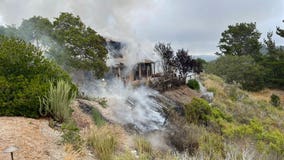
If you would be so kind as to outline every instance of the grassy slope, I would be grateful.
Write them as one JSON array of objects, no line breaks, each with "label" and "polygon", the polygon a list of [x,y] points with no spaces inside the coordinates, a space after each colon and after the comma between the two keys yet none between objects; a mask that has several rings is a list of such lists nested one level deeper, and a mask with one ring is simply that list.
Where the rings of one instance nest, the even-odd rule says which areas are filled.
[{"label": "grassy slope", "polygon": [[230,122],[222,120],[215,120],[217,125],[221,130],[219,134],[225,138],[226,143],[236,143],[240,146],[245,146],[254,152],[254,156],[263,159],[280,159],[284,158],[284,118],[283,101],[279,108],[274,107],[269,103],[270,95],[269,93],[275,93],[281,96],[282,101],[283,99],[283,91],[276,91],[266,90],[259,93],[252,93],[241,90],[235,85],[231,85],[225,84],[223,80],[216,76],[203,74],[201,77],[203,83],[207,89],[215,93],[215,98],[212,104],[213,107],[217,107],[219,109],[232,119]]}]

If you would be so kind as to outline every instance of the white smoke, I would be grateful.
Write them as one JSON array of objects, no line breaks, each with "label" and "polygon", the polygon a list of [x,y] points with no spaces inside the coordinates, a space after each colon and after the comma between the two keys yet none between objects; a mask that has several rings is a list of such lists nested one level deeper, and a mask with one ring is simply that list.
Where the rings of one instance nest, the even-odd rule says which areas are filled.
[{"label": "white smoke", "polygon": [[[156,5],[156,1],[150,0],[137,1],[135,0],[85,0],[81,1],[69,0],[47,0],[49,1],[41,0],[30,0],[26,1],[8,0],[0,0],[0,20],[8,25],[13,24],[19,25],[23,19],[27,19],[36,16],[40,16],[48,18],[54,22],[54,18],[59,16],[60,12],[69,12],[79,16],[86,25],[91,27],[104,37],[120,42],[128,44],[123,48],[125,65],[131,68],[133,65],[146,59],[154,61],[158,61],[159,57],[152,52],[154,47],[152,43],[146,40],[138,39],[135,34],[133,26],[139,16],[143,21],[143,13],[150,9],[154,9]],[[109,66],[114,65],[116,62],[109,58],[108,62]],[[15,8],[17,8],[17,12],[15,12]]]},{"label": "white smoke", "polygon": [[164,125],[166,120],[163,114],[162,106],[154,99],[160,94],[158,92],[144,86],[133,88],[132,86],[124,84],[123,82],[117,79],[112,79],[114,80],[108,82],[106,86],[101,82],[98,81],[89,83],[83,83],[86,84],[80,88],[86,94],[91,97],[103,97],[107,99],[108,107],[110,107],[113,117],[110,117],[115,121],[123,125],[134,125],[134,128],[141,132],[147,132],[162,129]]},{"label": "white smoke", "polygon": [[[137,0],[84,0],[80,1],[70,0],[30,0],[26,1],[10,0],[0,0],[0,9],[1,21],[7,24],[16,24],[17,27],[23,20],[36,16],[40,16],[51,19],[49,20],[54,22],[54,17],[58,17],[61,12],[69,12],[75,15],[79,15],[83,23],[97,31],[102,36],[116,41],[126,43],[126,46],[120,51],[123,53],[124,63],[128,70],[131,70],[134,65],[145,60],[157,61],[160,59],[158,55],[154,54],[153,50],[154,46],[149,42],[135,38],[135,32],[132,27],[141,12],[154,7],[155,1],[151,0],[135,1]],[[125,86],[120,80],[114,79],[105,87],[102,86],[99,80],[90,80],[90,77],[80,73],[81,76],[74,77],[79,82],[80,91],[91,97],[106,97],[109,105],[116,121],[124,125],[133,124],[139,131],[144,132],[161,129],[165,122],[165,118],[162,114],[162,107],[152,97],[159,93],[146,87],[139,87],[135,89],[129,85]],[[109,67],[116,64],[115,59],[109,59],[108,62]],[[17,12],[15,12],[15,8],[17,8]]]},{"label": "white smoke", "polygon": [[138,1],[134,0],[85,0],[81,1],[73,0],[29,0],[25,1],[11,0],[0,0],[0,15],[3,17],[1,18],[4,24],[14,24],[19,25],[23,19],[27,19],[33,16],[40,16],[50,18],[53,22],[53,18],[58,16],[61,12],[70,12],[75,15],[79,15],[85,24],[92,27],[97,31],[104,36],[113,38],[126,40],[133,39],[134,35],[134,31],[132,29],[132,25],[136,20],[137,16],[142,10],[146,9],[155,8],[155,1],[149,0]]}]

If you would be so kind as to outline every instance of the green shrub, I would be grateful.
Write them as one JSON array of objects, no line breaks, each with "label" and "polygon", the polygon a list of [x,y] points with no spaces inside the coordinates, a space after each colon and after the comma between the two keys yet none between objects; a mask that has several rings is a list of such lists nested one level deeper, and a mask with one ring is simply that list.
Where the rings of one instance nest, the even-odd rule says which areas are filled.
[{"label": "green shrub", "polygon": [[95,124],[99,127],[105,124],[106,122],[100,113],[96,108],[93,108],[92,111],[92,117]]},{"label": "green shrub", "polygon": [[58,80],[55,86],[51,83],[50,82],[50,87],[48,93],[41,99],[40,100],[40,112],[42,116],[50,115],[52,118],[61,123],[70,120],[72,112],[72,110],[70,106],[71,102],[75,99],[76,93],[72,90],[72,86],[68,83],[62,80]]},{"label": "green shrub", "polygon": [[206,100],[199,98],[193,98],[190,104],[185,105],[185,115],[188,123],[202,124],[207,125],[210,119],[211,113],[212,115],[212,110],[210,106]]},{"label": "green shrub", "polygon": [[274,94],[272,94],[270,98],[270,102],[273,106],[278,107],[280,106],[280,100],[279,96],[278,96]]},{"label": "green shrub", "polygon": [[70,76],[59,67],[53,63],[49,61],[42,56],[42,52],[32,45],[25,42],[21,40],[17,39],[0,36],[0,104],[0,116],[23,116],[37,118],[35,117],[40,117],[39,110],[40,103],[38,97],[42,97],[48,91],[49,87],[49,80],[55,80],[62,79],[71,82]]},{"label": "green shrub", "polygon": [[200,88],[198,81],[194,79],[190,79],[192,80],[188,80],[187,85],[188,87],[195,90],[199,90]]},{"label": "green shrub", "polygon": [[74,150],[81,150],[83,145],[83,140],[81,139],[79,131],[80,131],[76,124],[73,120],[69,120],[68,122],[64,122],[61,127],[61,128],[63,132],[62,139],[63,139],[63,143],[72,144]]}]

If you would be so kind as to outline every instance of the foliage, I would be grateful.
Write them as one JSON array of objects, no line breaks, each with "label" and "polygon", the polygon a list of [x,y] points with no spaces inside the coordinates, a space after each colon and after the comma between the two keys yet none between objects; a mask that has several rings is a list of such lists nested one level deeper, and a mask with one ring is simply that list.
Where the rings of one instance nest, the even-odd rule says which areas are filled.
[{"label": "foliage", "polygon": [[240,56],[245,55],[252,55],[250,56],[255,57],[260,54],[259,49],[260,51],[261,46],[260,42],[258,40],[260,37],[261,33],[259,33],[256,29],[256,24],[254,23],[237,23],[234,25],[229,25],[227,30],[226,30],[221,34],[222,36],[219,42],[219,46],[218,46],[221,52],[219,55],[236,55]]},{"label": "foliage", "polygon": [[268,33],[267,36],[267,40],[264,39],[265,47],[267,48],[268,52],[267,54],[263,55],[259,61],[259,64],[263,66],[265,68],[264,72],[265,74],[264,81],[265,79],[265,84],[267,87],[274,88],[278,88],[283,89],[284,83],[284,78],[283,80],[284,72],[284,50],[279,47],[276,47],[275,43],[272,39],[272,33]]},{"label": "foliage", "polygon": [[196,125],[194,124],[187,125],[183,124],[178,124],[180,125],[178,129],[175,130],[173,134],[169,137],[171,145],[172,145],[180,152],[185,152],[185,151],[191,155],[193,155],[198,149],[200,145],[199,140],[200,138],[203,134],[204,130]]},{"label": "foliage", "polygon": [[[233,149],[239,153],[236,156],[251,156],[257,159],[283,159],[284,155],[283,152],[284,136],[283,132],[284,128],[283,121],[284,112],[272,106],[266,101],[257,97],[256,93],[246,92],[239,89],[235,89],[236,86],[231,87],[231,85],[225,84],[219,80],[216,76],[203,74],[201,78],[205,87],[213,87],[217,88],[212,105],[212,114],[210,117],[210,122],[206,129],[213,132],[216,133],[224,138],[226,155],[226,159],[233,155],[227,155],[230,154],[235,154],[228,146],[227,142],[234,142],[237,146],[238,149]],[[205,143],[200,142],[201,146]],[[221,114],[217,113],[222,110]],[[252,152],[248,155],[248,151]],[[261,92],[257,94],[264,94]],[[223,159],[222,157],[218,159]],[[237,98],[242,97],[244,98]]]},{"label": "foliage", "polygon": [[280,106],[280,100],[279,96],[278,96],[274,94],[272,94],[270,98],[270,102],[273,106],[278,107]]},{"label": "foliage", "polygon": [[212,114],[212,110],[208,103],[208,102],[203,99],[199,98],[193,98],[190,104],[185,105],[185,115],[188,123],[202,124],[207,125],[210,119],[210,115]]},{"label": "foliage", "polygon": [[213,160],[224,159],[225,157],[225,155],[223,137],[219,135],[212,133],[206,133],[208,134],[204,134],[200,139],[200,151],[205,155],[209,157],[209,159]]},{"label": "foliage", "polygon": [[221,77],[225,79],[225,81],[229,83],[233,83],[236,82],[241,84],[242,88],[248,90],[253,91],[257,91],[263,89],[264,85],[264,81],[263,77],[264,77],[263,69],[260,65],[256,63],[252,57],[248,56],[221,56],[216,60],[211,62],[206,66],[205,71],[208,73],[212,73]]},{"label": "foliage", "polygon": [[284,147],[283,149],[284,141],[284,134],[279,132],[281,131],[276,129],[272,130],[267,130],[258,120],[254,119],[252,119],[249,124],[239,125],[232,127],[227,128],[224,132],[226,136],[230,136],[232,138],[242,139],[246,138],[251,137],[253,141],[258,147],[259,150],[265,150],[268,152],[276,152],[274,153],[283,158],[284,154]]},{"label": "foliage", "polygon": [[92,108],[92,117],[95,124],[99,127],[100,127],[106,123],[105,119],[104,119],[100,113],[96,108]]},{"label": "foliage", "polygon": [[32,42],[31,43],[35,42],[35,44],[38,48],[40,44],[46,46],[50,45],[51,44],[47,44],[51,42],[49,39],[49,35],[50,37],[52,32],[53,27],[52,23],[46,18],[44,18],[40,16],[34,16],[34,17],[27,19],[23,20],[21,24],[18,29],[18,37],[19,37],[28,42]]},{"label": "foliage", "polygon": [[116,136],[112,129],[107,126],[103,126],[99,128],[94,128],[91,132],[90,136],[88,138],[88,142],[94,149],[96,154],[100,160],[109,160],[113,158],[113,155],[117,146],[118,141]]},{"label": "foliage", "polygon": [[62,139],[63,139],[63,143],[70,144],[72,144],[74,150],[79,151],[81,150],[83,145],[83,141],[80,136],[80,131],[76,124],[73,120],[68,120],[62,124],[61,128],[63,132]]},{"label": "foliage", "polygon": [[18,37],[19,33],[15,25],[9,25],[5,27],[4,26],[0,26],[0,35],[7,36],[7,37],[11,37],[15,38]]},{"label": "foliage", "polygon": [[50,80],[55,80],[62,79],[68,82],[72,82],[69,76],[55,64],[47,60],[42,56],[42,52],[40,51],[32,45],[26,43],[22,40],[0,36],[0,86],[1,90],[0,97],[0,115],[13,116],[39,117],[39,109],[40,103],[38,97],[42,97],[48,91],[49,85]]},{"label": "foliage", "polygon": [[97,77],[102,77],[107,70],[106,61],[107,55],[107,51],[105,47],[105,39],[98,34],[94,30],[89,27],[86,27],[84,23],[80,19],[77,15],[76,17],[69,13],[61,13],[59,17],[54,19],[56,20],[53,23],[53,28],[54,32],[53,35],[56,40],[60,45],[64,47],[64,53],[68,55],[68,62],[72,67],[80,69],[87,71],[93,71]]},{"label": "foliage", "polygon": [[154,51],[160,55],[162,59],[162,64],[164,75],[166,79],[171,78],[173,78],[176,73],[178,74],[181,81],[183,81],[183,85],[185,82],[185,80],[189,72],[192,71],[199,73],[202,71],[202,65],[203,61],[201,59],[197,60],[193,59],[188,53],[189,52],[183,49],[179,49],[174,56],[174,52],[169,43],[168,44],[160,43],[159,43],[155,45]]},{"label": "foliage", "polygon": [[76,95],[75,91],[72,90],[72,86],[69,83],[62,80],[58,80],[54,86],[51,82],[50,87],[46,95],[41,98],[40,101],[40,112],[42,116],[50,115],[52,118],[61,123],[70,120],[72,111],[70,107],[71,102],[75,99]]},{"label": "foliage", "polygon": [[164,73],[164,74],[169,75],[173,73],[173,66],[174,52],[170,44],[159,43],[155,45],[154,50],[155,52],[159,54],[162,60],[162,66]]},{"label": "foliage", "polygon": [[174,63],[178,72],[180,77],[183,79],[185,79],[190,71],[195,65],[196,67],[196,61],[192,59],[192,58],[189,54],[188,56],[188,51],[184,50],[185,49],[182,49],[178,50],[175,57],[174,58]]},{"label": "foliage", "polygon": [[195,90],[199,90],[200,88],[198,81],[194,79],[190,79],[192,80],[188,80],[187,85],[188,87]]},{"label": "foliage", "polygon": [[208,63],[203,59],[201,58],[197,58],[196,60],[197,64],[196,68],[195,66],[193,70],[198,73],[200,73],[204,70],[204,66]]},{"label": "foliage", "polygon": [[80,19],[80,17],[73,15],[69,13],[61,13],[59,17],[55,18],[54,23],[45,18],[39,16],[35,16],[29,19],[25,19],[18,28],[14,26],[0,26],[0,34],[11,37],[16,37],[22,39],[26,41],[35,44],[39,48],[40,48],[44,51],[44,55],[54,59],[54,61],[65,69],[71,72],[73,68],[82,70],[88,72],[88,71],[93,72],[95,76],[99,78],[103,76],[108,69],[106,65],[107,51],[105,47],[105,39],[98,34],[91,27],[86,27],[84,23]]},{"label": "foliage", "polygon": [[[284,29],[282,29],[279,27],[277,27],[277,29],[276,34],[277,34],[282,37],[284,38]],[[282,21],[283,23],[284,21],[284,20]]]}]

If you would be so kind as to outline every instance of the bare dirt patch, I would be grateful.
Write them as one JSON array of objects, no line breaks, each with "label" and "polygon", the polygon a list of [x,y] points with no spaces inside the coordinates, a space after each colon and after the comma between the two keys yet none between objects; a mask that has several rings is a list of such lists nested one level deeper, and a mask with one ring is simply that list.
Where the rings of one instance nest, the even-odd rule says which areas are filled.
[{"label": "bare dirt patch", "polygon": [[172,100],[173,100],[177,102],[182,104],[186,104],[190,102],[192,99],[192,98],[196,97],[200,97],[201,95],[202,94],[198,92],[194,90],[193,90],[186,86],[182,86],[178,88],[173,90],[166,91],[162,94],[164,95]]},{"label": "bare dirt patch", "polygon": [[61,136],[60,132],[54,130],[48,126],[48,120],[44,119],[35,119],[20,117],[0,117],[0,160],[10,160],[10,154],[5,153],[1,152],[7,147],[13,145],[19,147],[19,150],[14,153],[14,159],[18,160],[60,160],[64,159],[65,154],[63,145],[59,144]]}]

